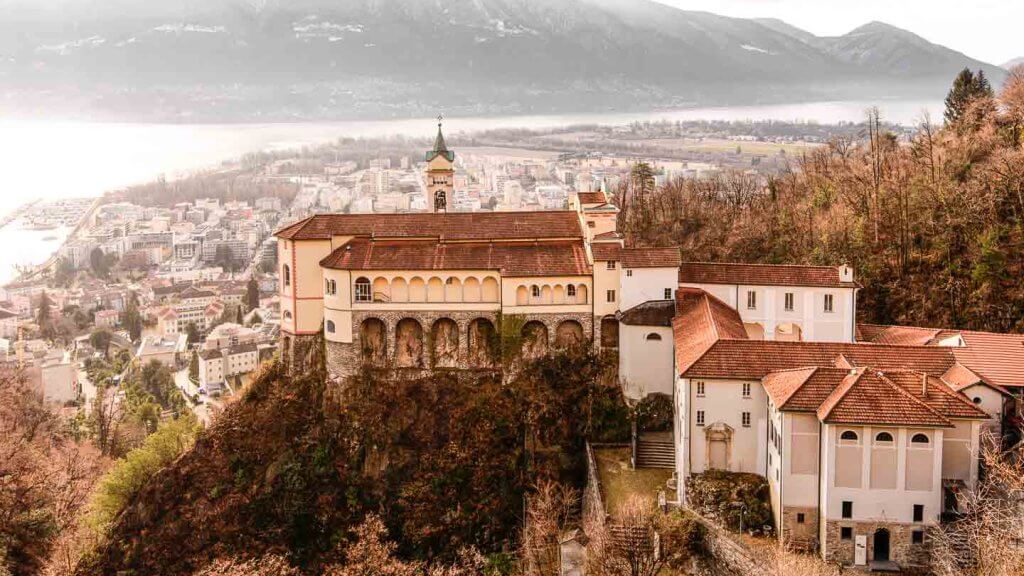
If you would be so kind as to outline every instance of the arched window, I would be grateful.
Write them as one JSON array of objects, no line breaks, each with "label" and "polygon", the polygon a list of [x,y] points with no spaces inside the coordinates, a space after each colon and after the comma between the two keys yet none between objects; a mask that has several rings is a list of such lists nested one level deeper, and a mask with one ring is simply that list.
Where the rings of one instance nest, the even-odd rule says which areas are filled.
[{"label": "arched window", "polygon": [[840,440],[845,441],[849,441],[856,442],[858,441],[858,437],[857,433],[851,430],[847,430],[842,432],[840,436]]},{"label": "arched window", "polygon": [[567,297],[574,300],[577,294],[576,286],[571,284],[566,287],[566,291]]},{"label": "arched window", "polygon": [[289,265],[285,264],[282,269],[282,281],[284,286],[287,287],[291,285],[291,271]]},{"label": "arched window", "polygon": [[541,290],[539,286],[535,285],[534,284],[531,288],[531,294],[533,298],[540,298],[541,294]]},{"label": "arched window", "polygon": [[370,280],[364,277],[360,277],[355,282],[355,302],[372,302],[372,294]]},{"label": "arched window", "polygon": [[335,325],[334,321],[330,320],[326,320],[326,331],[329,333],[335,333],[336,328]]},{"label": "arched window", "polygon": [[661,341],[663,337],[659,334],[655,333],[649,333],[646,337],[647,342],[648,341]]},{"label": "arched window", "polygon": [[886,443],[893,442],[893,436],[888,432],[880,432],[876,435],[875,440],[877,442],[884,442]]},{"label": "arched window", "polygon": [[286,320],[290,320],[294,317],[293,316],[291,311],[286,310],[285,312],[284,310],[283,316]]},{"label": "arched window", "polygon": [[911,443],[916,444],[928,444],[930,441],[927,435],[922,433],[916,433],[911,438]]}]

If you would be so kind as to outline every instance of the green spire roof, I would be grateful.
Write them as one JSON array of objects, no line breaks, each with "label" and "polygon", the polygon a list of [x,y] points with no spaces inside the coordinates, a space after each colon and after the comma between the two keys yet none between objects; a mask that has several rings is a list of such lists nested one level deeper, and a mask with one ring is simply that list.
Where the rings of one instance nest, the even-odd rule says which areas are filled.
[{"label": "green spire roof", "polygon": [[426,155],[426,161],[429,162],[439,155],[443,155],[451,162],[453,162],[455,155],[453,151],[448,150],[442,131],[442,123],[440,122],[441,118],[439,116],[438,130],[432,150],[428,151]]}]

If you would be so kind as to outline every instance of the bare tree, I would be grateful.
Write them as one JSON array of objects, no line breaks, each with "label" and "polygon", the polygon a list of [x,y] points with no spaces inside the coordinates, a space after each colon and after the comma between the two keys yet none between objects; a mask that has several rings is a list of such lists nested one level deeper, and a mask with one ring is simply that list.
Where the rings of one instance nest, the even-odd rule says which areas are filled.
[{"label": "bare tree", "polygon": [[965,491],[958,496],[959,519],[943,524],[933,535],[933,571],[940,576],[1012,576],[1024,574],[1024,462],[1017,458],[1004,457],[995,450],[992,442],[983,442],[987,447],[982,456],[984,476],[973,490]]},{"label": "bare tree", "polygon": [[555,576],[559,574],[559,551],[560,537],[576,516],[580,498],[578,492],[569,486],[545,480],[539,483],[533,493],[528,496],[525,525],[523,531],[521,549],[522,572],[524,576]]}]

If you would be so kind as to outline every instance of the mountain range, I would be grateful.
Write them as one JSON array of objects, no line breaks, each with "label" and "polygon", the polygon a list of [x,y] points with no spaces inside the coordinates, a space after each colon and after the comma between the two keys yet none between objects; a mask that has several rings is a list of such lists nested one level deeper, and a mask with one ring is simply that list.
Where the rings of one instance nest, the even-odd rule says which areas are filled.
[{"label": "mountain range", "polygon": [[44,8],[28,0],[0,0],[0,111],[60,113],[131,119],[196,120],[313,119],[411,115],[443,109],[451,113],[525,113],[615,110],[706,104],[746,104],[834,99],[941,98],[956,73],[964,67],[983,69],[997,84],[1006,71],[884,23],[872,22],[839,37],[819,37],[778,20],[734,18],[678,9],[647,0],[207,0],[168,0],[159,4],[137,0],[54,0]]}]

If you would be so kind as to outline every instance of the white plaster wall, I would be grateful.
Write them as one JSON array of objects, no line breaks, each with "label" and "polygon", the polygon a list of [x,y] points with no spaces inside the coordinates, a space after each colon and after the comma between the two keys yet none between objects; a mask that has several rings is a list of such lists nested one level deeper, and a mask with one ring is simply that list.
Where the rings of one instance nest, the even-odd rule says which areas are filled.
[{"label": "white plaster wall", "polygon": [[[629,399],[639,400],[652,393],[672,394],[674,378],[674,353],[672,329],[667,327],[635,326],[620,324],[619,355],[619,375],[623,383],[624,392]],[[648,334],[658,334],[662,340],[647,340]]]},{"label": "white plaster wall", "polygon": [[[822,506],[826,520],[842,520],[842,501],[853,501],[853,521],[877,521],[913,523],[913,505],[918,504],[924,505],[924,524],[935,525],[942,510],[941,470],[942,430],[897,429],[896,442],[898,452],[897,461],[897,488],[890,490],[868,488],[871,474],[870,444],[877,429],[830,425],[824,427],[825,457],[826,465],[822,467],[824,474]],[[863,447],[861,488],[835,487],[835,474],[836,442],[840,432],[848,428],[857,430]],[[924,432],[932,438],[932,485],[929,491],[912,491],[905,488],[908,437],[917,432]]]},{"label": "white plaster wall", "polygon": [[[822,463],[818,462],[818,473],[794,473],[792,463],[795,452],[793,443],[794,433],[813,428],[820,428],[816,415],[799,413],[784,413],[782,429],[783,454],[782,479],[783,500],[784,504],[790,506],[813,507],[818,505],[817,487]],[[817,460],[818,454],[804,454],[801,456],[810,456]],[[818,444],[813,448],[817,452]]]},{"label": "white plaster wall", "polygon": [[[689,448],[691,473],[701,473],[705,471],[707,458],[705,428],[717,422],[722,422],[733,428],[732,451],[729,464],[730,471],[754,473],[764,475],[766,468],[767,454],[764,440],[767,428],[767,397],[759,381],[749,381],[751,392],[749,397],[742,396],[742,380],[725,380],[691,379],[690,392],[691,407],[686,416],[691,440]],[[742,412],[751,412],[751,427],[742,427]],[[702,409],[705,413],[704,426],[696,426],[696,413]],[[705,383],[705,396],[697,396],[697,384],[700,380]]]},{"label": "white plaster wall", "polygon": [[[744,323],[759,323],[764,329],[766,340],[775,339],[775,328],[781,324],[792,323],[801,326],[803,341],[842,342],[853,342],[855,338],[853,320],[855,309],[854,302],[855,290],[848,288],[831,288],[681,283],[680,286],[700,288],[714,295],[736,309]],[[825,294],[833,294],[833,313],[824,312]],[[794,309],[788,312],[784,307],[786,293],[793,293]],[[756,309],[747,308],[747,294],[750,290],[756,294]]]},{"label": "white plaster wall", "polygon": [[[670,267],[668,268],[643,268],[621,269],[620,274],[621,291],[620,300],[620,310],[625,311],[646,301],[671,299],[678,284],[678,268]],[[670,298],[665,298],[665,289],[671,290]]]}]

